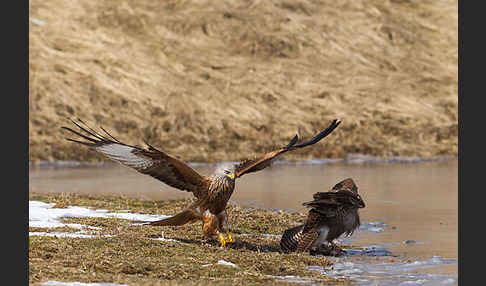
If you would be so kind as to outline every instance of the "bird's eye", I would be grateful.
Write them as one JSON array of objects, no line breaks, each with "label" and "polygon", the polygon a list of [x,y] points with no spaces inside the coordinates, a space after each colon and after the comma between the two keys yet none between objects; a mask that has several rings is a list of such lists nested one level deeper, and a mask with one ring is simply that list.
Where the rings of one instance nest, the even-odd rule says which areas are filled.
[{"label": "bird's eye", "polygon": [[229,174],[231,172],[227,170],[224,170],[225,175],[226,174]]}]

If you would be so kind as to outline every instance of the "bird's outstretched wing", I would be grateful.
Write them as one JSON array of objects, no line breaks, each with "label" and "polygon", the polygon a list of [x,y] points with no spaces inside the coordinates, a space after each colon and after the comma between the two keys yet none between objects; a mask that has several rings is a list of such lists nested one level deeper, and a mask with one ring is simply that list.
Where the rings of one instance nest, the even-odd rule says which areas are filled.
[{"label": "bird's outstretched wing", "polygon": [[128,145],[121,142],[112,136],[104,129],[100,127],[107,136],[102,135],[97,132],[78,119],[79,122],[72,121],[80,130],[79,132],[67,127],[61,127],[88,141],[80,141],[68,138],[67,140],[88,146],[107,157],[121,164],[132,168],[139,172],[153,177],[175,188],[186,191],[192,192],[197,198],[201,198],[206,195],[206,191],[209,184],[208,178],[199,174],[185,163],[163,152],[156,149],[147,143],[148,148],[144,149],[137,147]]},{"label": "bird's outstretched wing", "polygon": [[364,208],[365,204],[361,197],[358,193],[358,189],[354,182],[350,177],[336,184],[330,191],[326,192],[318,192],[313,195],[313,201],[303,203],[304,206],[310,207],[315,209],[321,213],[325,214],[329,212],[334,212],[335,208],[342,206],[347,206],[359,208]]},{"label": "bird's outstretched wing", "polygon": [[316,143],[331,133],[341,122],[340,120],[334,119],[330,126],[325,129],[315,136],[310,140],[297,145],[295,145],[298,140],[297,134],[286,146],[276,150],[272,151],[254,159],[248,159],[241,162],[235,169],[235,176],[236,178],[240,177],[245,174],[258,171],[270,166],[276,157],[286,152],[293,150],[302,148]]}]

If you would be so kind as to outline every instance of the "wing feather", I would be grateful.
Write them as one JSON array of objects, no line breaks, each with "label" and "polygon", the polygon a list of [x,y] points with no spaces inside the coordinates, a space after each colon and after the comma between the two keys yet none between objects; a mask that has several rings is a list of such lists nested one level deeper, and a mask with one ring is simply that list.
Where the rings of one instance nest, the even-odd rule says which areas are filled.
[{"label": "wing feather", "polygon": [[236,166],[235,170],[235,174],[237,178],[245,174],[253,172],[259,171],[271,165],[277,156],[289,151],[302,148],[316,143],[331,133],[331,132],[342,122],[336,119],[327,128],[316,135],[310,140],[302,143],[298,145],[294,145],[297,143],[298,137],[297,135],[284,147],[267,153],[259,157],[252,159],[246,159]]},{"label": "wing feather", "polygon": [[304,224],[300,225],[292,228],[286,229],[282,235],[280,242],[281,249],[282,249],[284,253],[287,253],[296,251],[299,243],[301,241],[302,231],[304,227]]},{"label": "wing feather", "polygon": [[305,251],[309,251],[310,249],[318,238],[319,234],[316,227],[317,227],[318,222],[320,219],[320,215],[311,211],[308,214],[308,216],[303,229],[302,231],[301,238],[298,244],[297,250],[298,252]]},{"label": "wing feather", "polygon": [[332,190],[338,192],[342,190],[343,190],[356,193],[357,195],[358,189],[355,183],[352,179],[353,178],[348,178],[341,181],[334,186],[333,186]]},{"label": "wing feather", "polygon": [[330,191],[326,192],[318,192],[313,195],[313,201],[303,203],[303,205],[309,207],[314,208],[323,214],[326,213],[326,209],[333,210],[338,207],[343,206],[349,206],[359,208],[364,208],[365,206],[364,202],[358,193],[358,189],[354,182],[350,177],[336,184]]},{"label": "wing feather", "polygon": [[71,120],[80,130],[79,132],[67,127],[61,127],[88,141],[81,141],[69,138],[67,140],[88,146],[110,159],[128,167],[132,168],[139,172],[153,177],[163,182],[172,187],[182,190],[191,192],[198,198],[203,197],[206,193],[207,187],[209,184],[208,178],[199,174],[185,163],[147,144],[148,149],[144,149],[122,143],[102,128],[109,138],[98,133],[83,122],[78,119],[79,123]]}]

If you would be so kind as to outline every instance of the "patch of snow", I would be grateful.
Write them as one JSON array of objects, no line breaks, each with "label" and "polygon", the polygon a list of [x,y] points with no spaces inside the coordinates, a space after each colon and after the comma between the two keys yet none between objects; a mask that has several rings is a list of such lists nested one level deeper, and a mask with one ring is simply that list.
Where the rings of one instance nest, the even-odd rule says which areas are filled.
[{"label": "patch of snow", "polygon": [[382,222],[363,222],[358,229],[357,232],[367,232],[376,233],[383,232],[385,228],[386,224]]},{"label": "patch of snow", "polygon": [[82,232],[68,233],[70,232],[50,232],[52,233],[46,232],[29,232],[29,236],[47,236],[52,237],[71,238],[88,238],[105,237],[109,237],[112,235],[91,235],[85,234]]},{"label": "patch of snow", "polygon": [[103,209],[96,209],[96,210],[84,207],[74,206],[70,206],[66,208],[51,208],[56,204],[50,203],[51,204],[38,201],[29,201],[29,227],[42,227],[46,228],[61,227],[68,226],[66,227],[78,228],[101,229],[101,228],[89,226],[85,226],[80,224],[67,224],[60,221],[63,218],[84,218],[88,217],[109,218],[117,218],[131,220],[151,221],[163,219],[169,217],[164,215],[156,215],[132,213],[111,213]]},{"label": "patch of snow", "polygon": [[457,263],[457,259],[448,259],[437,256],[431,258],[426,260],[419,260],[411,262],[406,261],[374,263],[342,261],[334,264],[328,268],[324,268],[320,266],[310,266],[306,269],[318,271],[323,274],[338,278],[348,278],[356,281],[355,285],[373,285],[378,284],[383,286],[394,285],[451,285],[457,283],[457,276],[446,274],[438,274],[420,273],[419,270],[436,266]]},{"label": "patch of snow", "polygon": [[[218,260],[217,264],[221,265],[230,266],[236,268],[237,268],[239,267],[235,264],[224,260]],[[214,264],[209,263],[211,264],[204,264],[200,266],[202,267],[208,267],[214,265]]]},{"label": "patch of snow", "polygon": [[178,240],[174,239],[158,238],[151,238],[149,239],[155,240],[169,242],[178,242]]},{"label": "patch of snow", "polygon": [[235,268],[239,268],[238,267],[237,265],[230,262],[228,262],[224,260],[218,260],[217,264],[221,265],[230,266]]},{"label": "patch of snow", "polygon": [[389,256],[393,254],[390,251],[383,247],[376,245],[371,245],[367,246],[361,247],[358,249],[353,249],[349,248],[349,249],[344,248],[345,255],[350,256]]},{"label": "patch of snow", "polygon": [[423,279],[417,279],[419,280],[411,281],[404,281],[397,285],[421,285],[427,282],[427,280]]},{"label": "patch of snow", "polygon": [[269,277],[279,280],[291,283],[308,283],[311,282],[307,279],[301,278],[297,276],[291,275],[280,276],[266,275]]},{"label": "patch of snow", "polygon": [[[66,208],[53,208],[54,203],[46,203],[38,201],[29,201],[29,227],[49,228],[60,227],[67,227],[79,229],[84,229],[101,230],[103,228],[71,223],[65,223],[61,222],[61,219],[66,218],[84,218],[88,217],[107,218],[117,218],[129,220],[154,221],[170,217],[163,215],[156,215],[122,212],[109,212],[103,209],[94,209],[76,206],[70,206]],[[98,235],[94,235],[86,234],[82,231],[73,233],[65,232],[54,232],[50,233],[44,232],[29,232],[29,236],[42,236],[59,237],[82,238],[90,238],[101,237]],[[103,237],[108,237],[111,235],[103,235]]]}]

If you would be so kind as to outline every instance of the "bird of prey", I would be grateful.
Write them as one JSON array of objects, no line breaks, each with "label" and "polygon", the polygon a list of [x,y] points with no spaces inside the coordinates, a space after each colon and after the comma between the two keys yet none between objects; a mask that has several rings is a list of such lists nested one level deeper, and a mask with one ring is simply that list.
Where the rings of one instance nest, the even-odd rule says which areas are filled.
[{"label": "bird of prey", "polygon": [[333,245],[333,240],[337,238],[344,233],[349,237],[359,227],[360,221],[358,209],[365,207],[365,203],[358,193],[358,189],[354,182],[350,177],[336,184],[329,192],[318,192],[313,195],[313,201],[303,203],[303,205],[310,208],[306,221],[304,224],[285,230],[280,241],[280,246],[284,252],[305,252],[309,251],[312,254],[338,255],[340,251]]},{"label": "bird of prey", "polygon": [[[235,180],[243,175],[261,170],[269,166],[279,155],[317,143],[329,134],[342,122],[336,119],[325,129],[308,141],[296,145],[299,138],[296,134],[291,141],[285,146],[255,158],[242,161],[210,176],[202,176],[184,162],[162,151],[158,150],[146,142],[147,148],[142,148],[125,144],[116,139],[100,126],[105,135],[98,133],[78,118],[78,122],[71,120],[81,131],[76,131],[68,127],[61,127],[86,140],[80,141],[69,138],[67,140],[88,146],[112,160],[134,169],[139,172],[153,177],[172,187],[185,191],[192,192],[196,200],[183,211],[171,217],[162,220],[146,223],[153,226],[177,226],[202,221],[202,228],[204,236],[210,238],[218,237],[222,246],[234,242],[232,235],[228,232],[226,205],[235,188]],[[223,233],[227,234],[227,238],[223,237]]]}]

